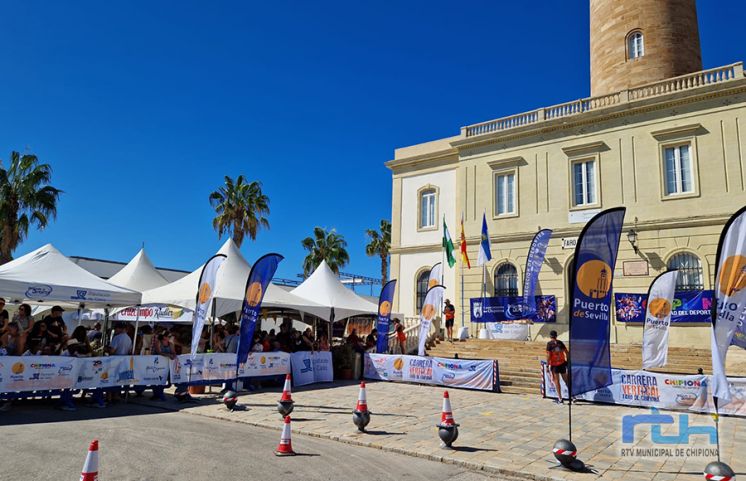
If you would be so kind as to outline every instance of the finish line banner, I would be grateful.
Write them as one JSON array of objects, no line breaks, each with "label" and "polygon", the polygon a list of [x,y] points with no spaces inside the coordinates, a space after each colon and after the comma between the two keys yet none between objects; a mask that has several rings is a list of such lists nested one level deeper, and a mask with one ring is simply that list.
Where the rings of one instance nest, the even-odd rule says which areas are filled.
[{"label": "finish line banner", "polygon": [[60,356],[0,356],[0,392],[4,393],[68,389],[89,389],[138,385],[166,385],[168,381],[169,363],[166,357],[153,355],[149,356],[118,356],[83,358]]},{"label": "finish line banner", "polygon": [[[713,290],[701,290],[699,291],[688,291],[676,292],[672,306],[671,323],[705,323],[710,324],[712,319]],[[618,322],[631,322],[644,323],[647,303],[647,294],[615,293],[616,318]]]},{"label": "finish line banner", "polygon": [[[179,355],[170,362],[171,383],[193,383],[216,381],[222,381],[236,379],[236,353],[203,353],[197,354],[193,359],[191,354]],[[280,375],[284,375],[290,372],[290,354],[283,352],[251,352],[247,358],[247,362],[238,369],[238,377],[256,377]]]},{"label": "finish line banner", "polygon": [[489,391],[499,391],[499,377],[496,360],[468,360],[402,355],[394,355],[366,353],[365,360],[364,377],[368,379],[388,381],[410,382]]},{"label": "finish line banner", "polygon": [[[604,388],[587,392],[573,398],[593,402],[642,407],[653,407],[662,409],[714,413],[715,409],[711,390],[709,387],[711,375],[675,375],[645,371],[612,369],[612,384]],[[746,378],[728,378],[732,401],[727,404],[718,404],[718,413],[746,418]],[[542,393],[549,398],[557,398],[557,393],[546,363],[542,360]],[[567,388],[560,376],[560,381],[564,398],[567,398]]]},{"label": "finish line banner", "polygon": [[535,296],[536,312],[531,313],[522,296],[503,296],[479,298],[470,298],[471,322],[478,323],[484,322],[489,323],[522,320],[530,320],[534,322],[544,322],[551,323],[556,322],[556,298],[552,295],[545,296]]},{"label": "finish line banner", "polygon": [[293,382],[294,386],[299,386],[322,382],[333,382],[333,369],[331,352],[327,351],[312,352],[306,351],[303,351],[290,354]]}]

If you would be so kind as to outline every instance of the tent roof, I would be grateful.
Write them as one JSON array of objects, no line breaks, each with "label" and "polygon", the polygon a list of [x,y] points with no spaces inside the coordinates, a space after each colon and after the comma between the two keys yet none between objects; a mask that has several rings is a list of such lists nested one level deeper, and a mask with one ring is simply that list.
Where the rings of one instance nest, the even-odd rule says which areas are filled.
[{"label": "tent roof", "polygon": [[[251,268],[232,239],[228,239],[223,245],[218,252],[227,256],[217,274],[215,297],[216,301],[216,315],[221,316],[231,312],[236,312],[241,310],[244,297],[244,290]],[[160,303],[195,309],[195,298],[202,265],[194,271],[181,279],[161,287],[143,292],[143,304]],[[274,285],[270,284],[265,295],[262,305],[266,307],[276,307],[292,309],[322,317],[328,311],[324,307],[310,301],[296,297]]]},{"label": "tent roof", "polygon": [[111,284],[78,266],[49,243],[38,249],[0,266],[0,295],[15,301],[22,301],[78,305],[83,303],[87,306],[125,306],[138,304],[142,295],[138,292]]},{"label": "tent roof", "polygon": [[377,305],[363,298],[344,286],[323,260],[313,273],[300,285],[290,292],[301,298],[312,301],[328,308],[329,312],[327,316],[320,316],[329,321],[331,308],[334,308],[335,320],[343,319],[351,316],[363,314],[377,314]]},{"label": "tent roof", "polygon": [[112,284],[136,291],[141,292],[168,284],[168,281],[156,269],[145,252],[143,247],[130,262],[108,280]]}]

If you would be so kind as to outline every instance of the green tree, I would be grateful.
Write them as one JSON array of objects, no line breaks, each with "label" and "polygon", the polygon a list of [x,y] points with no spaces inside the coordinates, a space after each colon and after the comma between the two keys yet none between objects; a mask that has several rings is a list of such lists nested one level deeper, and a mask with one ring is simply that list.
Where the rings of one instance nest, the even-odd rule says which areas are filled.
[{"label": "green tree", "polygon": [[217,214],[213,220],[213,227],[218,232],[218,236],[222,237],[224,233],[230,233],[237,246],[241,247],[243,240],[247,235],[254,241],[260,227],[269,229],[269,223],[266,216],[270,213],[269,198],[262,192],[261,183],[256,181],[246,182],[243,175],[239,175],[235,180],[225,175],[225,185],[210,194],[209,199],[211,205]]},{"label": "green tree", "polygon": [[52,170],[50,164],[40,163],[34,154],[23,154],[13,151],[7,169],[0,163],[0,264],[7,262],[12,259],[12,253],[27,237],[29,227],[33,225],[40,230],[46,228],[50,219],[55,219],[57,212],[57,202],[62,191],[50,185]]},{"label": "green tree", "polygon": [[390,249],[391,237],[391,223],[387,220],[383,218],[380,222],[380,231],[373,229],[367,229],[366,234],[369,239],[366,249],[366,255],[371,256],[379,255],[381,262],[381,280],[382,286],[386,284],[388,278],[387,274],[388,270],[388,258]]},{"label": "green tree", "polygon": [[313,237],[308,237],[302,240],[302,247],[308,251],[308,253],[304,260],[303,265],[304,274],[307,278],[324,260],[335,274],[349,262],[349,256],[346,250],[347,244],[343,237],[333,229],[328,231],[320,227],[315,227]]}]

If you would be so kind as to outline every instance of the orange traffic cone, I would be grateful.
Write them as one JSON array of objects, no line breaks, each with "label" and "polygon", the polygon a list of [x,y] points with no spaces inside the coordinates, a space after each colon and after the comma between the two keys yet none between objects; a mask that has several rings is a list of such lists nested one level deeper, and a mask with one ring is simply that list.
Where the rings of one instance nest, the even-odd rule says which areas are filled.
[{"label": "orange traffic cone", "polygon": [[451,426],[455,425],[455,423],[452,411],[449,395],[447,390],[444,392],[442,413],[441,416],[441,425],[447,426]]},{"label": "orange traffic cone", "polygon": [[357,404],[355,411],[362,412],[367,412],[368,410],[366,395],[366,387],[365,382],[361,382],[360,387],[359,396]]},{"label": "orange traffic cone", "polygon": [[277,456],[294,456],[296,453],[293,451],[291,441],[291,419],[289,415],[284,418],[284,423],[282,432],[280,442],[277,448],[273,453]]},{"label": "orange traffic cone", "polygon": [[292,401],[291,394],[291,375],[288,373],[286,377],[281,398],[280,401]]},{"label": "orange traffic cone", "polygon": [[98,440],[93,440],[90,444],[85,462],[81,474],[80,481],[98,481]]}]

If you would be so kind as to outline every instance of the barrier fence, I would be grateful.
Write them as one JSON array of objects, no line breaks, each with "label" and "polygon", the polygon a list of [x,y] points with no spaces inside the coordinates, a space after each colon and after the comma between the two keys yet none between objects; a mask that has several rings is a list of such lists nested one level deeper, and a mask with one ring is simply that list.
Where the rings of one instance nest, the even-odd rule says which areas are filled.
[{"label": "barrier fence", "polygon": [[[681,410],[704,413],[715,413],[712,391],[709,388],[710,375],[677,375],[639,370],[630,370],[612,369],[612,378],[613,384],[608,387],[588,392],[572,398],[593,402],[642,407],[652,407],[670,410]],[[732,399],[729,404],[718,403],[718,411],[721,414],[746,417],[746,378],[728,378]],[[557,392],[550,375],[548,366],[545,361],[541,361],[542,376],[541,389],[544,397],[557,398]],[[567,387],[560,377],[563,397],[567,398]]]},{"label": "barrier fence", "polygon": [[389,381],[411,382],[499,392],[499,372],[496,360],[469,360],[403,355],[394,355],[365,353],[364,377],[367,379]]}]

